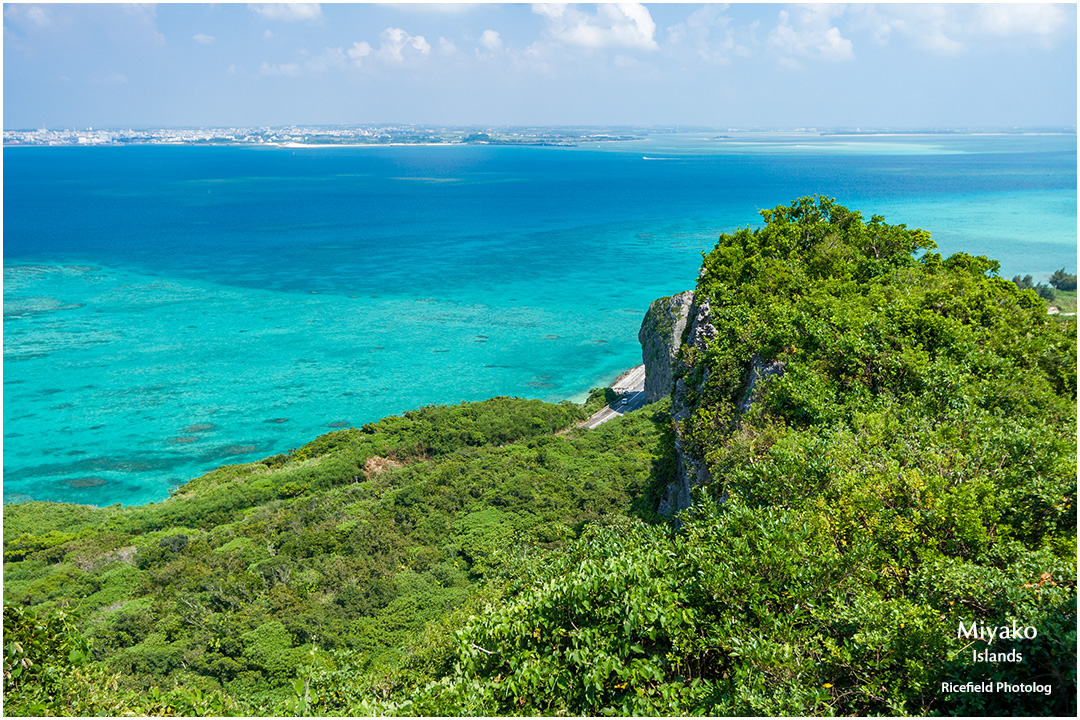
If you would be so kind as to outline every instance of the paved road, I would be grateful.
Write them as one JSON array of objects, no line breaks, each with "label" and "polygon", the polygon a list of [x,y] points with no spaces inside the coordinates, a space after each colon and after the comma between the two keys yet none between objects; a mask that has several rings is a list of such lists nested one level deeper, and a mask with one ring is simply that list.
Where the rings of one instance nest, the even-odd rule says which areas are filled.
[{"label": "paved road", "polygon": [[[597,412],[582,424],[585,427],[591,429],[611,419],[644,406],[645,402],[644,388],[645,374],[644,365],[634,368],[618,378],[611,388],[621,394],[621,398]],[[623,405],[623,400],[627,401]]]},{"label": "paved road", "polygon": [[645,374],[645,365],[640,365],[625,372],[617,378],[611,387],[615,391],[621,394],[636,392],[644,390]]}]

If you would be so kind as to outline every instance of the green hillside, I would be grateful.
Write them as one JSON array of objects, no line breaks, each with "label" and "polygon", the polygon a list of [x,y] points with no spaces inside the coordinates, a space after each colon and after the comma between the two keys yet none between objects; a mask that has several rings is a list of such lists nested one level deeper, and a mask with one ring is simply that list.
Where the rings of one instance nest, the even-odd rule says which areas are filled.
[{"label": "green hillside", "polygon": [[[23,504],[4,507],[5,713],[10,714],[824,715],[849,714],[1075,715],[1076,690],[1076,320],[1048,317],[1041,297],[997,276],[996,262],[961,254],[942,259],[927,233],[862,217],[824,198],[805,198],[763,213],[767,226],[723,235],[704,261],[695,301],[708,309],[716,339],[679,350],[679,450],[668,400],[590,430],[572,428],[588,411],[576,405],[502,398],[414,412],[323,436],[302,448],[252,464],[223,467],[182,487],[169,501],[133,508]],[[677,524],[655,515],[658,500],[677,475],[678,451],[707,464],[712,480]],[[748,411],[740,410],[754,358],[784,369],[760,386]],[[967,693],[955,687],[982,682],[1016,684],[1022,689]],[[968,636],[992,628],[994,641]]]}]

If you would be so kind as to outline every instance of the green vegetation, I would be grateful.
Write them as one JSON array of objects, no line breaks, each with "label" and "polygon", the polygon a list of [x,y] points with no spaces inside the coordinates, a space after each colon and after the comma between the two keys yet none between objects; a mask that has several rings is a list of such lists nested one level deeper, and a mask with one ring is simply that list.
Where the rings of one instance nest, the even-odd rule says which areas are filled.
[{"label": "green vegetation", "polygon": [[[484,402],[422,409],[358,428],[332,432],[292,452],[252,464],[223,467],[185,485],[168,501],[135,508],[100,508],[34,503],[5,506],[5,596],[13,608],[34,607],[38,613],[77,607],[84,621],[50,629],[58,644],[73,636],[93,647],[94,668],[112,678],[93,698],[68,697],[78,715],[106,707],[150,712],[125,700],[153,687],[194,689],[208,698],[226,694],[235,713],[292,713],[298,701],[292,682],[302,670],[337,679],[363,677],[368,684],[307,700],[309,710],[326,709],[333,698],[351,698],[402,662],[408,644],[432,622],[468,602],[471,607],[515,576],[522,559],[559,548],[587,524],[633,513],[647,518],[664,422],[663,407],[593,431],[553,435],[587,416],[581,406],[497,397]],[[174,709],[203,707],[171,697]]]},{"label": "green vegetation", "polygon": [[156,687],[144,693],[121,689],[119,674],[110,674],[102,665],[89,662],[90,642],[77,626],[76,618],[62,610],[54,610],[41,617],[36,612],[4,601],[4,709],[7,716],[94,715],[98,716],[143,715],[222,716],[236,713],[236,704],[222,693],[205,694],[199,690],[177,687],[164,693]]},{"label": "green vegetation", "polygon": [[[1052,287],[1042,283],[1035,284],[1030,273],[1022,278],[1019,276],[1014,276],[1012,281],[1019,289],[1034,289],[1040,298],[1049,301],[1054,301],[1057,293]],[[1051,285],[1054,285],[1054,280],[1051,278]]]},{"label": "green vegetation", "polygon": [[[1048,303],[1048,307],[1056,307],[1061,315],[1070,314],[1075,314],[1077,310],[1077,290],[1067,291],[1058,290],[1054,301]],[[1069,322],[1074,322],[1074,319],[1070,319]]]},{"label": "green vegetation", "polygon": [[1074,274],[1067,274],[1063,267],[1053,273],[1049,279],[1049,284],[1061,291],[1075,291],[1077,288],[1077,276]]},{"label": "green vegetation", "polygon": [[591,389],[583,407],[586,414],[590,415],[618,401],[621,396],[609,386],[605,388],[595,388]]},{"label": "green vegetation", "polygon": [[[807,199],[763,213],[767,227],[724,235],[705,261],[696,299],[709,301],[718,336],[704,348],[684,346],[682,377],[690,391],[686,446],[708,462],[714,480],[677,533],[636,523],[586,534],[558,562],[536,569],[538,580],[466,627],[448,671],[438,683],[400,693],[398,712],[504,714],[1070,714],[1075,711],[1076,625],[1075,324],[1055,325],[1037,294],[996,277],[996,262],[961,254],[945,259],[935,253],[928,233],[863,218],[825,198]],[[753,355],[784,363],[785,373],[767,383],[763,397],[743,416],[737,410]],[[983,680],[1050,684],[1052,694],[943,693],[941,683]],[[957,636],[959,623],[1032,626],[1037,637],[992,645]],[[1020,650],[1024,663],[977,662],[974,650]]]},{"label": "green vegetation", "polygon": [[[861,714],[1074,715],[1076,710],[1076,318],[1051,317],[1037,292],[996,276],[997,264],[983,257],[938,255],[928,233],[863,218],[825,198],[805,198],[763,213],[766,227],[725,234],[705,259],[695,298],[709,301],[716,339],[680,349],[684,449],[707,462],[713,479],[677,528],[653,512],[678,463],[668,400],[589,430],[574,427],[588,409],[506,398],[416,411],[332,434],[259,463],[223,467],[185,485],[165,502],[135,508],[24,504],[4,507],[5,707],[7,714],[806,715]],[[753,357],[783,364],[747,412],[739,411]],[[1049,684],[1053,692],[945,692],[941,683],[980,681]],[[957,631],[971,625],[1032,627],[1037,634],[987,643]],[[973,652],[1022,652],[1023,662],[983,662]],[[605,390],[595,390],[586,408],[607,404]]]}]

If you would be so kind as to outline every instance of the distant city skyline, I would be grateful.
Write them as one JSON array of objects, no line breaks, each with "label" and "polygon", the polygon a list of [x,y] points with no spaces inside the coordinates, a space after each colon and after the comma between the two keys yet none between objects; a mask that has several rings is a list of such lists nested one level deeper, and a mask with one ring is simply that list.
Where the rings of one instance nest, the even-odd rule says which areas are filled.
[{"label": "distant city skyline", "polygon": [[748,128],[1011,128],[1075,128],[1077,101],[1076,5],[898,5],[540,5],[300,4],[232,5],[4,5],[4,129],[65,128],[138,128],[390,124],[477,126],[654,126],[689,125]]}]

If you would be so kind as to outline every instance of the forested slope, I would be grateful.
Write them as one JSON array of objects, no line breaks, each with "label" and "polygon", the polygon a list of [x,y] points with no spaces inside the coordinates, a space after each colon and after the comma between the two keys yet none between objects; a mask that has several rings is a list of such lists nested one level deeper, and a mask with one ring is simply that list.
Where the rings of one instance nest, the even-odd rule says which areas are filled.
[{"label": "forested slope", "polygon": [[[552,551],[589,523],[636,512],[645,516],[663,429],[663,415],[641,413],[617,425],[554,435],[586,416],[581,406],[497,397],[480,403],[425,408],[362,427],[330,433],[292,452],[256,463],[223,467],[184,486],[168,501],[134,508],[96,508],[38,503],[5,506],[5,629],[32,625],[15,606],[30,606],[43,620],[51,608],[65,608],[81,619],[67,630],[85,635],[99,670],[119,674],[116,694],[87,688],[81,715],[114,706],[148,713],[164,709],[222,711],[228,703],[208,704],[216,692],[230,696],[235,713],[288,713],[301,666],[330,663],[340,673],[372,680],[339,692],[340,697],[363,697],[431,621],[464,604],[481,585],[493,592],[515,574],[523,556]],[[8,710],[73,711],[57,699],[50,703],[32,678],[11,677],[5,687]],[[197,690],[203,706],[181,692],[157,709],[123,693],[151,687]]]},{"label": "forested slope", "polygon": [[[188,484],[166,502],[135,508],[92,508],[34,503],[4,507],[6,713],[574,715],[1074,714],[1076,691],[1076,322],[1050,318],[1037,294],[998,277],[994,261],[965,255],[940,258],[927,233],[862,217],[824,198],[806,198],[764,213],[766,227],[723,235],[705,260],[693,301],[715,332],[684,343],[678,357],[677,426],[667,400],[594,429],[562,432],[587,412],[576,406],[507,399],[425,409],[321,437],[303,448],[253,464],[222,468]],[[685,462],[702,463],[711,479],[677,525],[653,514],[658,500]],[[987,681],[1052,688],[1038,691],[955,692],[942,684]],[[1023,639],[962,637],[960,626],[1034,628]],[[783,369],[760,383],[745,409],[750,369],[757,362]],[[984,652],[1022,654],[1023,661],[977,659]]]}]

